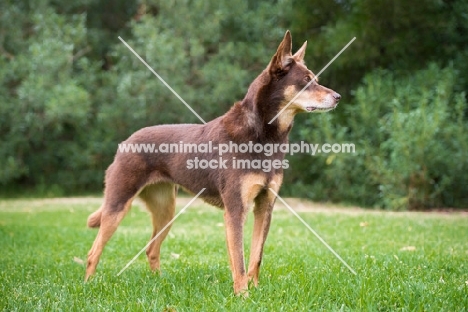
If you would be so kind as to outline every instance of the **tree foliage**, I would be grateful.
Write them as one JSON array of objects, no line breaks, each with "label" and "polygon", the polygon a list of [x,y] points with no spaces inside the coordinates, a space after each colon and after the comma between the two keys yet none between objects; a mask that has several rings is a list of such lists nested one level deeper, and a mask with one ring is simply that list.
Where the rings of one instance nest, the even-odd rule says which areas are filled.
[{"label": "tree foliage", "polygon": [[[299,162],[293,163],[306,172],[299,184],[305,196],[319,199],[339,201],[345,199],[350,202],[396,210],[464,205],[468,203],[465,192],[468,179],[464,173],[467,168],[468,129],[464,115],[468,108],[464,93],[459,93],[454,90],[455,83],[459,74],[452,66],[441,70],[436,64],[432,64],[426,69],[414,72],[411,76],[400,77],[388,70],[377,70],[366,76],[361,86],[357,87],[354,105],[344,105],[340,108],[346,117],[346,124],[338,122],[339,116],[332,114],[320,116],[319,120],[308,119],[304,122],[307,126],[300,129],[299,137],[308,141],[321,143],[334,142],[347,142],[355,144],[356,154],[320,154],[316,157],[302,157]],[[454,194],[460,195],[457,199]]]},{"label": "tree foliage", "polygon": [[317,73],[353,36],[358,38],[322,75],[322,83],[343,94],[342,104],[331,114],[298,117],[291,139],[312,142],[354,142],[357,155],[291,156],[291,169],[287,171],[284,191],[289,195],[397,209],[466,206],[467,136],[466,75],[468,4],[461,0],[422,0],[417,5],[401,0],[387,2],[364,0],[329,1],[261,1],[239,0],[223,2],[179,0],[113,1],[111,6],[103,0],[57,1],[7,1],[0,3],[0,126],[0,183],[4,193],[32,191],[41,195],[60,195],[101,189],[104,169],[110,164],[118,143],[139,128],[155,124],[199,122],[195,116],[147,69],[117,37],[122,37],[188,103],[207,121],[221,115],[236,101],[242,99],[250,82],[266,66],[285,30],[291,29],[296,50],[305,40],[309,41],[306,59],[309,68]]}]

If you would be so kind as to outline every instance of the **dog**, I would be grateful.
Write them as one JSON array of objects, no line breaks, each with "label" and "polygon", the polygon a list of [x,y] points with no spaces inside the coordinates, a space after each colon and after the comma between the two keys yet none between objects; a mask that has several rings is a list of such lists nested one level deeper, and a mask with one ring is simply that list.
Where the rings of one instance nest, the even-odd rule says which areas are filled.
[{"label": "dog", "polygon": [[[113,162],[106,171],[103,205],[88,217],[87,225],[92,228],[100,227],[97,236],[88,254],[85,281],[94,274],[103,249],[130,208],[135,197],[139,196],[145,203],[151,214],[153,227],[152,239],[174,218],[176,197],[178,186],[194,194],[205,188],[200,196],[205,202],[223,209],[228,253],[235,294],[247,293],[249,282],[258,287],[259,274],[263,251],[269,228],[276,196],[270,189],[278,193],[283,179],[283,164],[285,153],[277,152],[269,156],[252,152],[230,151],[222,156],[228,160],[224,168],[188,169],[187,163],[196,157],[210,161],[219,158],[218,152],[208,152],[167,154],[163,153],[129,153],[117,152]],[[303,112],[324,112],[334,109],[340,100],[340,95],[334,91],[318,84],[318,80],[303,62],[308,41],[293,55],[291,33],[287,31],[265,70],[251,83],[243,100],[235,103],[227,113],[205,124],[160,125],[144,128],[134,133],[123,144],[177,144],[187,142],[199,144],[210,142],[215,145],[231,142],[238,144],[253,142],[257,144],[287,144],[295,114]],[[253,204],[254,225],[249,264],[247,272],[244,264],[243,229],[247,212]],[[146,251],[150,267],[154,271],[160,271],[160,246],[170,230],[169,225],[149,246]],[[270,171],[252,168],[233,169],[235,158],[264,161],[269,160],[277,164]],[[274,121],[270,122],[283,108],[284,110]],[[309,83],[308,87],[296,97],[299,92]]]}]

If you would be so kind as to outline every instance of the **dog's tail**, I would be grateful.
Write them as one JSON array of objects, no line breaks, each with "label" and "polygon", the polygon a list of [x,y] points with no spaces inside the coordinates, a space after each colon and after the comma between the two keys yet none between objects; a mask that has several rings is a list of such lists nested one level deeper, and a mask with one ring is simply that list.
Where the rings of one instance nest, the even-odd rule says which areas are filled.
[{"label": "dog's tail", "polygon": [[91,228],[99,228],[101,223],[102,207],[100,208],[89,216],[87,222],[87,226]]}]

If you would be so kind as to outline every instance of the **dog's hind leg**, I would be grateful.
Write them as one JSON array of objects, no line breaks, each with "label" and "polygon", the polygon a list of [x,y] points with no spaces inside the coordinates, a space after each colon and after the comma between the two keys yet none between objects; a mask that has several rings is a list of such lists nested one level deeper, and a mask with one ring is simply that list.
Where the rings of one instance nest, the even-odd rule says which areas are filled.
[{"label": "dog's hind leg", "polygon": [[140,196],[146,204],[147,209],[151,212],[153,228],[151,239],[158,235],[158,236],[149,246],[146,251],[147,256],[151,270],[156,271],[160,271],[160,249],[163,241],[169,232],[171,226],[168,226],[163,232],[162,229],[174,218],[175,210],[175,204],[176,200],[177,186],[171,183],[159,183],[146,186],[140,194]]},{"label": "dog's hind leg", "polygon": [[91,215],[88,220],[88,225],[94,227],[100,227],[97,236],[88,254],[85,281],[89,279],[90,276],[94,274],[104,247],[116,230],[118,226],[130,208],[133,200],[140,189],[142,182],[137,176],[129,177],[123,170],[119,170],[113,165],[110,166],[106,175],[106,185],[104,203],[99,210]]},{"label": "dog's hind leg", "polygon": [[133,198],[132,198],[123,203],[117,205],[116,209],[110,208],[107,203],[103,204],[100,222],[100,227],[96,238],[88,254],[87,267],[86,272],[85,281],[89,279],[90,276],[94,274],[103,250],[106,244],[114,233],[118,226],[121,221],[130,207]]},{"label": "dog's hind leg", "polygon": [[265,190],[259,194],[255,200],[254,215],[254,225],[249,264],[248,271],[248,276],[249,280],[253,281],[254,285],[258,287],[259,273],[263,251],[264,244],[266,240],[270,225],[275,198],[275,197],[269,190]]},{"label": "dog's hind leg", "polygon": [[132,196],[131,199],[123,200],[114,206],[109,206],[107,199],[102,207],[99,231],[91,249],[88,254],[87,266],[85,280],[88,280],[90,276],[94,274],[104,247],[116,230],[119,224],[130,208],[133,198]]}]

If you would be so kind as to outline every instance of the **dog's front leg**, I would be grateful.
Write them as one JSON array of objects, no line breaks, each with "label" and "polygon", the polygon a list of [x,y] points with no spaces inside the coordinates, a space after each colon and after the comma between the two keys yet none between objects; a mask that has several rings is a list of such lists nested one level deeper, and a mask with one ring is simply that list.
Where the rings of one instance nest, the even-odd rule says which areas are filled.
[{"label": "dog's front leg", "polygon": [[243,240],[243,229],[245,218],[245,211],[244,207],[234,206],[226,206],[224,215],[226,234],[227,244],[230,262],[234,285],[234,293],[238,295],[247,292],[248,284],[244,261]]},{"label": "dog's front leg", "polygon": [[256,287],[258,286],[259,274],[263,251],[264,245],[269,231],[274,203],[276,198],[270,191],[265,190],[255,199],[254,216],[254,227],[252,240],[248,273],[248,279],[252,281]]}]

